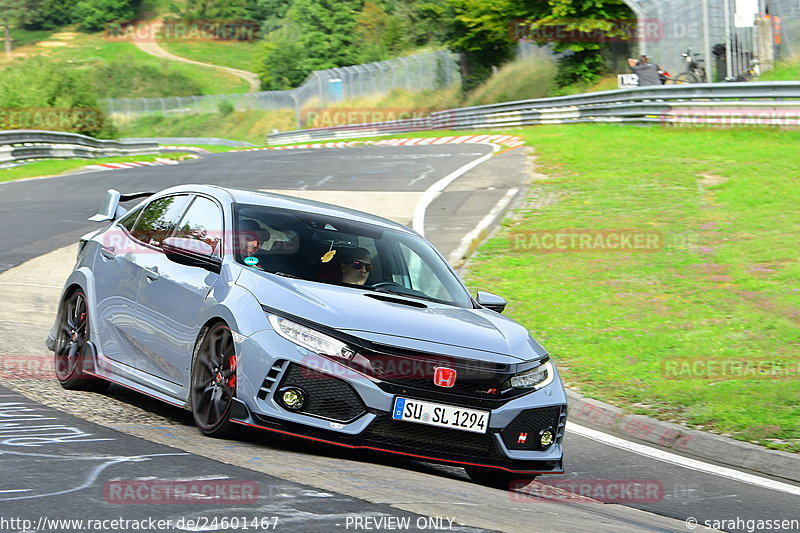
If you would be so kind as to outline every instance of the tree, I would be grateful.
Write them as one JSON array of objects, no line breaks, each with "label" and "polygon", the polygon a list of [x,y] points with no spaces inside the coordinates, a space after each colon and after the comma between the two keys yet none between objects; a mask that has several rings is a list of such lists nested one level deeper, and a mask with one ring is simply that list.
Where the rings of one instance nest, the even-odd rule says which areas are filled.
[{"label": "tree", "polygon": [[358,38],[355,30],[357,25],[356,18],[363,6],[363,0],[295,0],[288,13],[289,18],[297,27],[300,43],[305,51],[305,58],[301,65],[306,72],[356,64],[358,59]]},{"label": "tree", "polygon": [[309,73],[302,66],[305,61],[306,53],[297,35],[296,28],[290,25],[270,33],[261,44],[257,61],[258,67],[257,72],[261,81],[262,90],[287,90],[299,86]]},{"label": "tree", "polygon": [[0,0],[0,24],[2,24],[4,32],[5,48],[5,53],[8,57],[12,55],[12,41],[10,31],[12,20],[18,20],[24,12],[24,0]]},{"label": "tree", "polygon": [[26,29],[37,30],[45,30],[54,29],[69,24],[73,21],[74,0],[26,0],[26,11],[22,18],[22,23]]},{"label": "tree", "polygon": [[80,29],[86,31],[98,31],[103,29],[107,23],[134,20],[137,14],[139,5],[141,0],[81,0],[75,5],[74,12],[75,19],[80,25]]},{"label": "tree", "polygon": [[388,48],[386,40],[388,27],[391,19],[384,9],[379,5],[369,0],[367,0],[356,20],[356,32],[359,38],[361,51],[359,59],[359,62],[365,63],[379,61],[387,59]]},{"label": "tree", "polygon": [[[604,41],[626,39],[625,25],[619,22],[635,20],[634,15],[624,0],[524,0],[516,6],[514,14],[516,19],[524,21],[533,32],[549,27],[558,27],[561,35],[570,36],[561,40],[543,38],[537,39],[540,44],[552,43],[555,52],[570,52],[559,61],[558,84],[563,86],[578,82],[592,83],[598,79],[603,66],[601,51],[605,46]],[[553,35],[555,32],[540,32],[539,35]],[[574,38],[578,32],[588,38]]]},{"label": "tree", "polygon": [[492,67],[498,67],[512,57],[514,43],[509,30],[509,22],[515,10],[513,0],[449,0],[440,15],[446,26],[445,41],[450,49],[460,53],[461,59],[462,88],[466,92],[473,89],[488,78],[492,72]]}]

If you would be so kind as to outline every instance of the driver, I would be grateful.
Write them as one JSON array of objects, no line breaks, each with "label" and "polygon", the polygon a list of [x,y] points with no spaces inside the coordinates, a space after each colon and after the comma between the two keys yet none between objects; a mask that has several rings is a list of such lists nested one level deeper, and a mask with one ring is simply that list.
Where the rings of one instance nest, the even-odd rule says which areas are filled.
[{"label": "driver", "polygon": [[364,285],[373,269],[373,265],[370,256],[369,251],[364,248],[343,248],[338,251],[337,258],[339,261],[343,283],[355,285]]}]

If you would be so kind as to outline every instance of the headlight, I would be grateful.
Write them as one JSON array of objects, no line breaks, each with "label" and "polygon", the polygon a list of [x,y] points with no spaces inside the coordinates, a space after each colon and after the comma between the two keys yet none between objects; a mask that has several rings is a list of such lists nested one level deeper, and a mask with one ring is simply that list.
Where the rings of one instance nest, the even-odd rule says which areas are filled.
[{"label": "headlight", "polygon": [[534,368],[515,375],[510,379],[511,384],[514,388],[525,389],[541,389],[553,382],[554,376],[554,370],[552,362],[548,361]]},{"label": "headlight", "polygon": [[299,345],[317,354],[348,360],[352,359],[357,354],[351,348],[344,343],[334,338],[302,325],[284,318],[273,315],[269,315],[270,324],[279,335],[294,343]]}]

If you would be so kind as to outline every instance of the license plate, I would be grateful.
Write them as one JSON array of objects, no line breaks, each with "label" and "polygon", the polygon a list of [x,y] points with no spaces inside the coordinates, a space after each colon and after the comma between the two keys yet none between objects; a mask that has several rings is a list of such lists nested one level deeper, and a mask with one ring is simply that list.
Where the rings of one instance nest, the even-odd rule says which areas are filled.
[{"label": "license plate", "polygon": [[486,433],[489,421],[489,412],[406,398],[397,397],[395,401],[392,418],[398,420],[479,433]]}]

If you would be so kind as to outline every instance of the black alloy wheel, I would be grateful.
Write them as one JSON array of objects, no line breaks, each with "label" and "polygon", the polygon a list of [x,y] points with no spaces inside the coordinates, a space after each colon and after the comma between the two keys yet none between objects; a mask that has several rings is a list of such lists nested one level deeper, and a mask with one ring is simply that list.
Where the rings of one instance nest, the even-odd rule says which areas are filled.
[{"label": "black alloy wheel", "polygon": [[213,437],[223,437],[231,432],[230,413],[236,387],[236,358],[232,333],[226,325],[219,324],[207,329],[196,349],[192,373],[191,408],[196,425],[205,435]]},{"label": "black alloy wheel", "polygon": [[89,338],[89,320],[87,303],[85,294],[80,290],[75,290],[65,301],[62,307],[54,353],[54,365],[56,377],[63,388],[70,390],[80,390],[101,392],[109,386],[109,382],[90,375],[85,372],[87,365],[86,357]]}]

